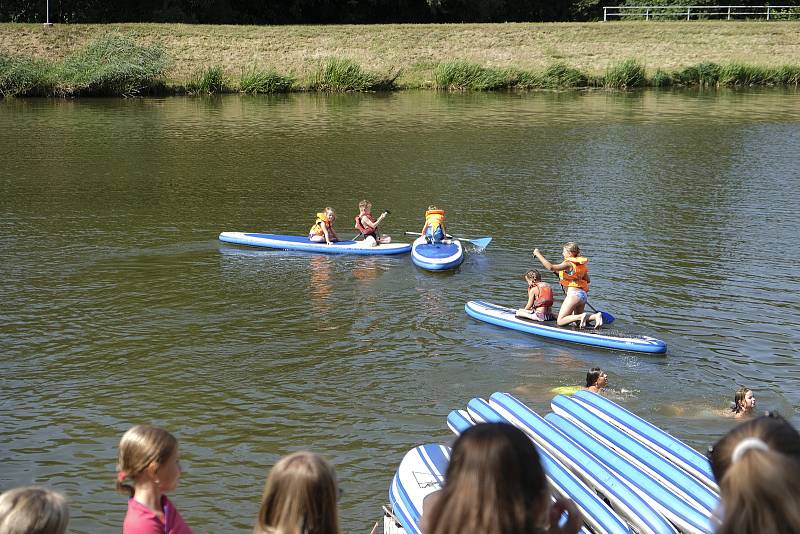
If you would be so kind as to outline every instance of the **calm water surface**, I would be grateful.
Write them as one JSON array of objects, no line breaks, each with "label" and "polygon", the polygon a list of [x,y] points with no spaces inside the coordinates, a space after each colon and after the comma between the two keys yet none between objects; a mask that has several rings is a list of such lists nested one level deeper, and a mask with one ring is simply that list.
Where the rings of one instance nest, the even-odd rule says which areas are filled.
[{"label": "calm water surface", "polygon": [[[345,492],[341,505],[344,532],[368,532],[386,501],[390,480],[403,454],[418,443],[450,441],[444,418],[473,397],[509,390],[540,412],[548,411],[551,387],[579,383],[591,365],[609,371],[612,397],[703,451],[734,423],[721,415],[739,384],[755,389],[759,409],[778,409],[800,424],[798,348],[800,212],[800,92],[771,90],[729,92],[557,93],[514,95],[441,95],[430,92],[381,95],[78,100],[8,100],[0,107],[0,488],[33,483],[57,487],[71,497],[74,532],[119,532],[126,499],[113,491],[116,443],[130,424],[149,422],[169,428],[180,440],[186,471],[173,499],[196,532],[246,532],[251,528],[266,473],[279,456],[306,447],[333,460]],[[564,240],[577,240],[591,260],[592,302],[612,312],[623,326],[667,340],[667,356],[641,356],[555,343],[475,322],[462,311],[466,299],[478,298],[516,307],[525,302],[524,272],[535,265],[530,252],[536,245],[554,260]],[[303,234],[325,204],[339,209],[339,233],[349,236],[358,201],[365,197],[391,212],[384,229],[400,241],[404,230],[418,230],[428,203],[446,207],[452,232],[495,238],[485,253],[472,252],[458,271],[442,275],[422,272],[406,257],[333,257],[240,248],[217,242],[219,231],[240,230]]]}]

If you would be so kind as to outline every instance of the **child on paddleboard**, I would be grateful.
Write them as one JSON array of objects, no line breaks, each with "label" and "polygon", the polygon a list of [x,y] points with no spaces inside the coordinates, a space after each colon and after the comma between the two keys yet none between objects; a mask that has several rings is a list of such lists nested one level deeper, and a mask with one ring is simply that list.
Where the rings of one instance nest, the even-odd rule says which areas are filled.
[{"label": "child on paddleboard", "polygon": [[376,246],[380,243],[388,243],[392,241],[390,237],[379,233],[378,224],[389,214],[389,210],[385,211],[376,219],[372,216],[372,203],[367,200],[362,200],[359,204],[359,213],[355,218],[355,227],[364,237],[364,241],[372,246]]},{"label": "child on paddleboard", "polygon": [[316,214],[316,221],[309,231],[309,240],[315,242],[325,242],[328,244],[340,240],[333,227],[333,223],[336,217],[335,212],[332,207],[326,207],[323,211]]},{"label": "child on paddleboard", "polygon": [[561,326],[577,323],[580,328],[584,327],[590,318],[594,323],[594,327],[599,328],[603,323],[602,313],[598,312],[592,315],[583,312],[588,298],[590,280],[587,265],[588,259],[580,255],[580,250],[577,244],[573,242],[568,242],[563,246],[562,253],[564,261],[558,264],[552,264],[541,254],[538,248],[534,249],[533,254],[542,264],[546,269],[558,274],[562,287],[565,292],[565,298],[559,310],[557,324]]},{"label": "child on paddleboard", "polygon": [[[123,534],[192,534],[191,530],[185,523],[179,512],[165,494],[176,489],[181,475],[179,460],[178,443],[175,437],[165,430],[147,425],[135,425],[122,436],[118,449],[117,476],[117,491],[129,494],[128,507],[123,526]],[[125,479],[131,481],[132,485],[124,484]]]},{"label": "child on paddleboard", "polygon": [[552,314],[553,296],[552,288],[548,283],[541,281],[541,275],[538,270],[532,269],[527,272],[524,277],[528,285],[528,300],[526,306],[522,309],[518,311],[517,315],[526,318],[538,321],[553,321],[557,318]]},{"label": "child on paddleboard", "polygon": [[442,241],[447,234],[445,226],[445,211],[434,205],[430,205],[425,213],[425,222],[421,232],[422,235],[425,236],[428,243],[437,243]]}]

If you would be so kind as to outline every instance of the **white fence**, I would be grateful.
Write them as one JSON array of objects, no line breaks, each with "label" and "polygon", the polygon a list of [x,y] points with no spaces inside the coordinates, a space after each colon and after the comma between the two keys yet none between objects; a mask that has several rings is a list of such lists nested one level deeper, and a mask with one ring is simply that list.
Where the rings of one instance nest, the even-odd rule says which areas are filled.
[{"label": "white fence", "polygon": [[729,20],[737,18],[762,18],[767,20],[800,18],[800,6],[775,6],[765,5],[763,6],[623,6],[603,7],[603,20],[607,21],[615,17],[619,19],[642,18],[646,20],[665,19],[682,19],[686,20],[699,19],[725,19]]}]

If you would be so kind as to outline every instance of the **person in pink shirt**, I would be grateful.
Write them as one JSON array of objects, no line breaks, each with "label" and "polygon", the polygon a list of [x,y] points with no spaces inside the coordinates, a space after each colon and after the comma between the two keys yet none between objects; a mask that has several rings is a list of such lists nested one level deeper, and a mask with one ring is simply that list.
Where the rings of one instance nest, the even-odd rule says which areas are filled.
[{"label": "person in pink shirt", "polygon": [[[123,534],[192,534],[191,530],[186,524],[178,511],[164,493],[176,490],[181,474],[179,459],[178,442],[174,436],[165,430],[147,425],[136,425],[128,430],[121,439],[118,450],[117,475],[117,491],[129,494],[128,508],[123,525]],[[126,480],[132,481],[132,485],[124,484]]]}]

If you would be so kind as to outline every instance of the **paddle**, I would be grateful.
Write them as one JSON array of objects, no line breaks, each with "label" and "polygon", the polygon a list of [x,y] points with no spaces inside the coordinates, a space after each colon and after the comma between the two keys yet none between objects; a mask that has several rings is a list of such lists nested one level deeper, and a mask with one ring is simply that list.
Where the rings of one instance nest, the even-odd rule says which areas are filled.
[{"label": "paddle", "polygon": [[[377,226],[390,212],[389,210],[385,210],[374,223]],[[354,241],[359,238],[363,236],[363,233],[359,232],[352,240]]]},{"label": "paddle", "polygon": [[[605,311],[599,311],[602,317],[604,325],[613,323],[615,319],[613,315]],[[598,313],[598,310],[589,303],[587,298],[586,304],[593,312]],[[566,297],[566,292],[559,282],[559,288],[560,286],[563,292]],[[553,273],[559,280],[560,283],[560,279],[557,274],[558,273]]]},{"label": "paddle", "polygon": [[[491,237],[485,237],[475,238],[471,239],[460,236],[456,236],[446,235],[447,238],[456,239],[467,242],[471,243],[479,249],[483,249],[487,247],[493,238]],[[418,232],[414,232],[406,231],[405,234],[410,235],[421,236],[422,234]]]}]

